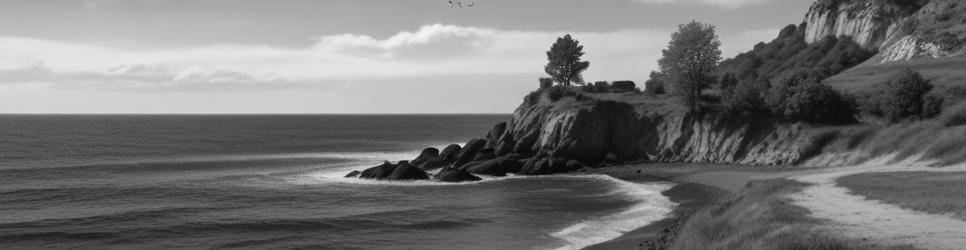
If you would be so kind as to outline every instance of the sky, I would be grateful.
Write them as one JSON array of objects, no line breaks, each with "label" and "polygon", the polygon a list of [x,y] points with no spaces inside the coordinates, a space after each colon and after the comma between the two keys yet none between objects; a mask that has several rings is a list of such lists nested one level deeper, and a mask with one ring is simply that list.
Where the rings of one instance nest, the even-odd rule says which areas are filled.
[{"label": "sky", "polygon": [[333,114],[464,113],[509,113],[522,102],[524,96],[538,86],[537,78],[545,76],[546,51],[557,37],[570,34],[584,46],[585,58],[592,64],[583,77],[589,81],[632,80],[641,84],[657,66],[657,61],[678,24],[696,20],[716,25],[725,58],[750,49],[758,42],[772,40],[785,25],[801,23],[811,0],[469,0],[473,7],[453,8],[444,0],[6,0],[0,2],[0,113],[168,113],[191,114],[230,113],[329,113]]}]

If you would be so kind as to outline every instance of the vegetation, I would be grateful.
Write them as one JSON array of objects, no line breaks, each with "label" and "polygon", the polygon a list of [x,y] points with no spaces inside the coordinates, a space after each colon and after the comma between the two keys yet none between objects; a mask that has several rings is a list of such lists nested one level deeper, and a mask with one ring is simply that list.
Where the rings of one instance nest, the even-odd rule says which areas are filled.
[{"label": "vegetation", "polygon": [[768,110],[765,105],[765,96],[768,92],[768,84],[764,82],[753,81],[749,80],[740,81],[732,75],[728,73],[719,84],[721,87],[721,102],[723,110],[728,113],[736,115],[753,115],[766,114]]},{"label": "vegetation", "polygon": [[649,78],[645,83],[645,92],[652,95],[665,94],[664,79],[664,74],[660,72],[656,71],[651,71]]},{"label": "vegetation", "polygon": [[556,41],[546,53],[548,61],[548,63],[545,67],[545,71],[553,80],[568,88],[572,83],[583,84],[582,72],[589,67],[590,63],[586,61],[580,61],[582,56],[584,55],[583,46],[579,44],[579,41],[573,39],[569,33],[563,37],[559,37]]},{"label": "vegetation", "polygon": [[930,213],[943,214],[951,214],[960,219],[966,219],[966,172],[887,172],[885,173],[866,173],[839,178],[836,183],[849,189],[855,193],[872,199],[894,204],[904,208],[912,209]]},{"label": "vegetation", "polygon": [[553,79],[544,77],[545,78],[539,78],[539,89],[544,89],[549,88],[553,86]]},{"label": "vegetation", "polygon": [[955,126],[966,125],[966,102],[962,102],[954,106],[943,112],[940,120],[944,125],[949,126]]},{"label": "vegetation", "polygon": [[587,84],[581,88],[584,92],[591,93],[632,93],[640,91],[636,87],[635,83],[631,81],[616,81],[612,84],[605,81],[598,81],[591,84]]},{"label": "vegetation", "polygon": [[907,120],[920,120],[934,117],[939,114],[942,107],[943,100],[941,96],[935,94],[929,95],[934,87],[917,72],[907,68],[902,70],[894,75],[890,81],[885,84],[881,90],[877,91],[866,97],[861,105],[861,110],[865,113],[878,117],[881,117],[892,123]]},{"label": "vegetation", "polygon": [[674,96],[678,97],[693,113],[697,111],[702,91],[714,81],[714,72],[721,57],[720,44],[713,25],[693,21],[686,24],[680,25],[678,31],[672,34],[672,38],[667,48],[662,51],[663,56],[658,62],[661,70],[665,75],[666,85]]},{"label": "vegetation", "polygon": [[768,43],[760,43],[751,51],[740,54],[733,58],[722,62],[718,74],[720,76],[731,74],[741,81],[751,81],[770,82],[798,72],[808,72],[821,81],[830,76],[834,75],[865,61],[874,55],[873,51],[866,50],[850,39],[840,39],[833,37],[828,37],[818,42],[811,44],[805,43],[805,23],[799,26],[791,25],[784,28],[776,39]]},{"label": "vegetation", "polygon": [[772,113],[788,119],[815,122],[824,122],[839,123],[853,121],[853,109],[849,102],[838,92],[827,85],[823,84],[813,75],[803,72],[799,72],[788,77],[769,89],[765,102]]},{"label": "vegetation", "polygon": [[[806,184],[787,180],[768,180],[749,183],[748,187],[736,198],[704,209],[690,216],[684,224],[679,227],[668,249],[890,249],[876,246],[870,246],[832,236],[814,229],[820,222],[809,217],[807,209],[792,205],[785,196],[798,191]],[[892,249],[906,249],[901,247],[893,247]]]}]

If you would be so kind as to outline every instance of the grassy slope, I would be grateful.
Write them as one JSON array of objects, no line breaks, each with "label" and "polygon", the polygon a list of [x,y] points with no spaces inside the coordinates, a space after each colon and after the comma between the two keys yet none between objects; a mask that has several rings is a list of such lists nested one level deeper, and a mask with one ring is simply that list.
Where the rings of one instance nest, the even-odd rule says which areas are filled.
[{"label": "grassy slope", "polygon": [[[966,57],[948,57],[950,58],[930,59],[921,59],[895,62],[883,64],[876,64],[868,62],[845,71],[824,81],[837,89],[852,93],[861,93],[871,91],[877,89],[881,85],[888,81],[893,74],[904,68],[911,68],[918,71],[922,74],[935,85],[941,88],[955,88],[966,89]],[[962,99],[966,93],[957,93],[957,99]],[[873,58],[869,60],[874,62],[878,58]]]},{"label": "grassy slope", "polygon": [[966,173],[961,172],[955,173],[919,172],[896,172],[894,173],[868,173],[849,176],[838,179],[836,183],[848,188],[857,194],[873,199],[895,204],[901,207],[932,213],[944,214],[949,213],[960,219],[966,219]]},{"label": "grassy slope", "polygon": [[899,247],[885,248],[881,246],[871,246],[857,241],[838,238],[816,229],[820,221],[810,218],[806,209],[791,204],[785,195],[799,191],[805,184],[787,180],[768,180],[751,183],[737,198],[710,207],[694,214],[682,225],[673,239],[669,249],[912,249],[908,247]]}]

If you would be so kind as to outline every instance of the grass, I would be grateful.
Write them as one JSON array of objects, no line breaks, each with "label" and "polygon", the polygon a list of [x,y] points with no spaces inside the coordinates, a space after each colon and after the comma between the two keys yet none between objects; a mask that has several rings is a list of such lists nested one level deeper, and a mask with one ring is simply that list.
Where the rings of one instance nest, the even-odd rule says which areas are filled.
[{"label": "grass", "polygon": [[852,94],[865,93],[881,88],[882,84],[886,83],[894,73],[906,68],[910,68],[917,71],[938,88],[950,89],[953,94],[948,101],[954,103],[966,98],[957,90],[966,87],[966,71],[962,70],[966,67],[966,57],[948,57],[935,59],[922,59],[893,62],[882,64],[874,64],[866,63],[847,70],[824,81],[835,88]]},{"label": "grass", "polygon": [[886,173],[867,173],[843,177],[837,180],[838,184],[852,190],[853,193],[877,200],[897,205],[901,207],[930,213],[943,214],[949,213],[960,219],[966,219],[966,172],[890,172]]},{"label": "grass", "polygon": [[815,228],[821,222],[808,216],[808,210],[791,204],[786,195],[801,190],[805,184],[788,180],[769,180],[750,183],[736,198],[709,207],[693,214],[679,228],[668,249],[876,249],[912,249],[908,247],[898,247],[886,248],[882,246],[872,246],[856,240],[839,238]]}]

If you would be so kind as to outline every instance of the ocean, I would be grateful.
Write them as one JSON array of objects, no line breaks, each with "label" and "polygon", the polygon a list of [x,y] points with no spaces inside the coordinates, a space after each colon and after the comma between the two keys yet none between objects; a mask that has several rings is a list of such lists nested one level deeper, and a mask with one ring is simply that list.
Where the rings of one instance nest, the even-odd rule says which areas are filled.
[{"label": "ocean", "polygon": [[477,183],[446,184],[430,181],[388,182],[342,178],[350,170],[361,170],[388,160],[409,160],[425,147],[460,143],[484,135],[496,123],[510,119],[509,115],[0,115],[0,249],[576,249],[609,240],[668,215],[674,204],[659,193],[671,187],[668,183],[635,183],[600,175],[564,175],[558,176],[489,178]]}]

